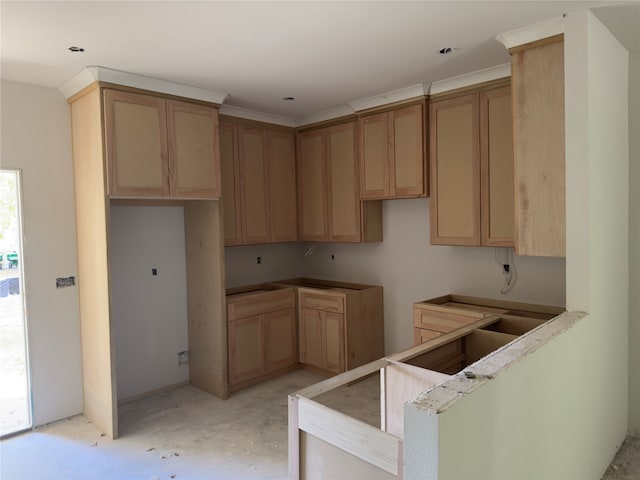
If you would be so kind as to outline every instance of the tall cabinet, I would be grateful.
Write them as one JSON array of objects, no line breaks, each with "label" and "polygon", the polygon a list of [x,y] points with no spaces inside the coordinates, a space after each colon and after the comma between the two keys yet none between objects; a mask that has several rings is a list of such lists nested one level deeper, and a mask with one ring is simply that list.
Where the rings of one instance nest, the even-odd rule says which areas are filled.
[{"label": "tall cabinet", "polygon": [[513,155],[510,87],[507,80],[481,87],[476,90],[433,100],[430,106],[431,190],[430,227],[431,243],[443,245],[513,246],[514,219]]},{"label": "tall cabinet", "polygon": [[382,240],[382,217],[380,201],[361,202],[359,192],[356,125],[354,121],[305,132],[298,135],[298,158],[297,162],[298,178],[299,228],[301,241],[372,242]]},{"label": "tall cabinet", "polygon": [[238,245],[297,241],[296,177],[295,134],[287,129],[249,123],[225,117],[220,129],[223,201],[224,215],[225,245],[229,246]]},{"label": "tall cabinet", "polygon": [[109,230],[111,202],[123,199],[133,204],[140,200],[160,205],[169,200],[184,206],[190,365],[190,383],[223,398],[228,396],[227,375],[225,298],[221,213],[217,199],[220,189],[217,107],[210,104],[194,103],[128,89],[120,90],[111,84],[108,89],[95,84],[70,99],[71,108],[78,246],[78,276],[83,370],[84,414],[112,439],[118,436],[115,353],[111,313],[110,284],[115,281],[110,275]]}]

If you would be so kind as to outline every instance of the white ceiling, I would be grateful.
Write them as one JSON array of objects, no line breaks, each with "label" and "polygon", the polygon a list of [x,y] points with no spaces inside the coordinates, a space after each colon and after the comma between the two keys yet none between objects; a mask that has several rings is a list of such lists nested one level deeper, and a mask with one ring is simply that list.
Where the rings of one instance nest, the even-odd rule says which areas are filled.
[{"label": "white ceiling", "polygon": [[[510,62],[504,47],[494,39],[497,34],[581,8],[607,5],[594,11],[607,24],[616,26],[627,38],[620,40],[637,46],[640,2],[534,1],[408,2],[392,1],[370,2],[242,2],[184,1],[162,2],[149,1],[129,2],[94,1],[72,2],[16,2],[3,0],[0,4],[1,28],[1,78],[56,88],[88,65],[96,65],[199,87],[229,94],[228,105],[299,119],[346,104],[351,101],[420,83],[427,83]],[[437,50],[451,46],[457,50],[444,57]],[[67,48],[73,45],[85,48],[85,53],[71,53]],[[285,96],[295,96],[295,102],[283,102]]]}]

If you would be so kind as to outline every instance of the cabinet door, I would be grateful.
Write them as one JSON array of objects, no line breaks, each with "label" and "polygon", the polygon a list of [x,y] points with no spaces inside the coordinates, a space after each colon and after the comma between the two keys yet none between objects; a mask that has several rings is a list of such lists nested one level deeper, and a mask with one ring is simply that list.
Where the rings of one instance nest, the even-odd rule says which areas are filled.
[{"label": "cabinet door", "polygon": [[480,245],[480,169],[478,141],[478,95],[469,95],[463,97],[432,103],[430,107],[430,148],[431,180],[430,235],[432,244],[459,245]]},{"label": "cabinet door", "polygon": [[262,315],[255,316],[233,321],[228,324],[228,333],[229,343],[228,347],[229,357],[229,384],[235,384],[256,377],[264,372],[264,347],[262,329]]},{"label": "cabinet door", "polygon": [[322,311],[324,312],[320,312],[322,331],[321,339],[322,343],[323,369],[329,371],[336,373],[340,373],[345,371],[344,358],[344,315],[335,313]]},{"label": "cabinet door", "polygon": [[514,52],[512,56],[512,81],[515,167],[515,234],[516,253],[520,255],[565,257],[565,168],[564,75],[564,43],[560,41]]},{"label": "cabinet door", "polygon": [[268,186],[267,180],[268,174],[264,133],[262,129],[254,128],[238,127],[239,143],[239,166],[240,173],[242,233],[243,243],[269,243],[270,233]]},{"label": "cabinet door", "polygon": [[329,231],[329,240],[337,242],[359,242],[361,238],[361,208],[358,190],[358,169],[356,153],[355,128],[355,123],[352,122],[327,129],[327,158],[329,187],[328,191]]},{"label": "cabinet door", "polygon": [[388,117],[386,112],[358,119],[358,127],[360,138],[360,147],[359,151],[360,161],[360,198],[365,199],[381,199],[389,197],[389,174],[389,140]]},{"label": "cabinet door", "polygon": [[168,166],[166,101],[162,99],[150,96],[110,90],[104,90],[104,100],[106,149],[109,195],[131,197],[160,197],[169,195],[169,175]]},{"label": "cabinet door", "polygon": [[481,189],[482,245],[514,247],[514,216],[513,145],[511,101],[511,91],[510,86],[480,93],[480,147],[481,169]]},{"label": "cabinet door", "polygon": [[390,196],[396,198],[421,196],[426,194],[425,177],[425,154],[423,137],[424,123],[423,119],[424,113],[423,104],[408,107],[389,112],[388,115],[390,138],[389,152],[390,158]]},{"label": "cabinet door", "polygon": [[223,218],[224,222],[224,238],[225,246],[237,245],[241,245],[240,193],[240,177],[238,169],[237,146],[237,133],[234,126],[226,124],[220,124],[219,134],[221,169]]},{"label": "cabinet door", "polygon": [[269,372],[293,365],[297,362],[296,321],[295,307],[290,309],[273,312],[264,315],[264,329],[265,361],[265,372]]},{"label": "cabinet door", "polygon": [[317,130],[298,135],[299,144],[298,169],[298,185],[299,227],[300,239],[304,241],[326,241],[328,237],[327,216],[327,183],[325,159],[325,130]]},{"label": "cabinet door", "polygon": [[169,152],[170,187],[172,196],[187,198],[220,198],[221,188],[218,136],[218,114],[216,108],[174,101],[167,101]]},{"label": "cabinet door", "polygon": [[270,210],[271,232],[271,242],[285,242],[297,240],[296,176],[295,165],[296,161],[295,152],[295,138],[294,133],[267,131],[268,145],[268,158]]},{"label": "cabinet door", "polygon": [[323,329],[323,323],[320,315],[320,311],[314,309],[300,308],[299,329],[299,342],[300,362],[306,364],[319,368],[323,368],[323,347],[322,343]]}]

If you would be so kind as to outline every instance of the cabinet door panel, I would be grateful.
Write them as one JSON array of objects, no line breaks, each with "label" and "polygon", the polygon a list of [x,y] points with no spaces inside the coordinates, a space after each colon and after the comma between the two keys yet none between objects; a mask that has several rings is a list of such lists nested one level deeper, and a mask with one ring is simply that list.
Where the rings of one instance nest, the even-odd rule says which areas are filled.
[{"label": "cabinet door panel", "polygon": [[268,372],[296,364],[297,360],[296,329],[296,316],[294,308],[274,312],[264,315],[265,371]]},{"label": "cabinet door panel", "polygon": [[269,205],[268,190],[266,180],[268,176],[265,148],[264,134],[262,129],[238,127],[239,139],[239,159],[241,192],[243,243],[267,243],[270,237],[269,214]]},{"label": "cabinet door panel", "polygon": [[229,323],[229,383],[234,384],[257,376],[263,373],[263,367],[264,349],[262,338],[261,316],[256,316],[234,321]]},{"label": "cabinet door panel", "polygon": [[277,242],[297,241],[297,227],[295,153],[295,137],[292,133],[268,131],[267,136],[268,140],[269,176],[269,184],[271,231],[271,242]]},{"label": "cabinet door panel", "polygon": [[322,341],[323,345],[323,368],[331,372],[340,373],[344,371],[344,315],[328,312],[321,312],[322,325],[323,329]]},{"label": "cabinet door panel", "polygon": [[510,87],[480,93],[481,173],[482,205],[482,244],[492,246],[508,246],[513,247],[514,223],[514,201],[513,137]]},{"label": "cabinet door panel", "polygon": [[323,368],[323,358],[322,333],[323,331],[322,322],[319,311],[314,309],[300,308],[299,331],[300,362],[306,364],[320,368]]},{"label": "cabinet door panel", "polygon": [[298,170],[299,221],[300,239],[306,241],[322,241],[328,239],[327,216],[327,183],[325,163],[325,138],[324,129],[301,134],[299,138],[299,147]]},{"label": "cabinet door panel", "polygon": [[240,203],[240,192],[236,137],[235,128],[231,125],[221,124],[219,130],[220,157],[221,163],[221,174],[223,207],[224,235],[225,246],[237,245],[241,244]]},{"label": "cabinet door panel", "polygon": [[388,119],[387,112],[362,118],[359,121],[360,143],[360,198],[365,199],[381,199],[389,196],[389,140]]},{"label": "cabinet door panel", "polygon": [[480,173],[478,139],[478,100],[475,94],[463,97],[431,104],[431,157],[432,178],[431,201],[431,243],[436,244],[461,245],[480,245],[480,192],[479,183]]},{"label": "cabinet door panel", "polygon": [[359,242],[361,238],[361,217],[360,200],[358,190],[358,169],[356,153],[355,132],[355,123],[349,123],[327,129],[327,156],[329,184],[329,240],[339,242]]},{"label": "cabinet door panel", "polygon": [[218,135],[218,114],[216,108],[173,101],[168,101],[168,125],[170,161],[170,182],[172,196],[194,198],[220,198],[220,173]]},{"label": "cabinet door panel", "polygon": [[109,180],[109,192],[110,196],[159,197],[169,195],[168,165],[166,127],[166,104],[164,100],[155,97],[109,90],[104,90],[107,168]]},{"label": "cabinet door panel", "polygon": [[416,105],[406,108],[389,112],[389,126],[391,142],[390,149],[390,163],[392,167],[390,171],[391,197],[413,197],[425,194],[424,156],[423,133],[423,105]]}]

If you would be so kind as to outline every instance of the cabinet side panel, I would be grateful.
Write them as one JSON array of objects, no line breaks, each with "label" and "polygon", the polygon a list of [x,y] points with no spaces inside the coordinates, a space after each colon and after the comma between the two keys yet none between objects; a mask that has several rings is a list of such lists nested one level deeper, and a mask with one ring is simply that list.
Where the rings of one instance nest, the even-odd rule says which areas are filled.
[{"label": "cabinet side panel", "polygon": [[189,363],[190,383],[223,399],[228,397],[227,350],[227,331],[224,271],[224,250],[221,226],[222,218],[219,201],[194,200],[185,202],[184,210],[185,224],[185,240],[187,267],[187,290],[190,358]]},{"label": "cabinet side panel", "polygon": [[346,322],[346,369],[349,370],[380,358],[384,357],[384,320],[383,287],[374,287],[353,294],[347,295],[345,312]]},{"label": "cabinet side panel", "polygon": [[297,216],[296,185],[295,150],[295,137],[293,133],[275,132],[267,131],[269,166],[269,186],[271,229],[271,242],[284,242],[297,240]]},{"label": "cabinet side panel", "polygon": [[235,143],[235,136],[234,127],[230,125],[221,124],[219,131],[222,188],[225,246],[237,245],[241,243],[239,184],[239,176]]},{"label": "cabinet side panel", "polygon": [[270,237],[269,214],[269,203],[267,182],[268,174],[265,152],[265,138],[262,130],[242,127],[239,130],[239,159],[241,186],[242,220],[243,243],[267,243]]},{"label": "cabinet side panel", "polygon": [[356,157],[355,130],[355,123],[350,123],[328,129],[327,140],[328,145],[329,197],[329,233],[331,241],[344,242],[359,242],[361,238],[361,232],[360,223],[361,219],[360,202],[358,188],[358,169]]},{"label": "cabinet side panel", "polygon": [[564,42],[557,42],[513,53],[512,59],[513,112],[514,130],[516,219],[516,252],[520,255],[565,257],[565,167],[564,128]]},{"label": "cabinet side panel", "polygon": [[71,106],[78,247],[78,279],[83,369],[84,415],[111,438],[117,438],[117,411],[114,354],[111,336],[108,259],[108,204],[106,199],[103,154],[100,90],[96,89],[74,102]]}]

